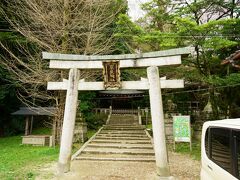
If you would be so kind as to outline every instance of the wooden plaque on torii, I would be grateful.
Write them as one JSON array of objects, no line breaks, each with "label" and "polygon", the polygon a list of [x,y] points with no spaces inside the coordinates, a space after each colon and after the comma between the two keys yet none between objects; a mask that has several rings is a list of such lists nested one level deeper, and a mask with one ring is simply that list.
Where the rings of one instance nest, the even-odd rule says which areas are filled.
[{"label": "wooden plaque on torii", "polygon": [[104,85],[105,89],[119,89],[121,87],[120,76],[120,70],[119,61],[103,61],[103,71],[104,81]]}]

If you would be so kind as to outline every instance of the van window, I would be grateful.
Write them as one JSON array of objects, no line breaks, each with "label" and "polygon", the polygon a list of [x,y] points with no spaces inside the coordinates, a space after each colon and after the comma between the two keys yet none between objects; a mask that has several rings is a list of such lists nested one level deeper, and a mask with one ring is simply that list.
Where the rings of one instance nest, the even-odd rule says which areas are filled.
[{"label": "van window", "polygon": [[234,131],[233,134],[233,139],[235,142],[233,143],[237,145],[234,146],[236,146],[235,151],[236,155],[236,159],[235,166],[236,172],[235,177],[236,177],[240,178],[240,131]]},{"label": "van window", "polygon": [[232,129],[216,127],[211,127],[207,129],[205,137],[205,150],[208,157],[210,159],[219,166],[234,176],[238,178],[239,178],[240,170],[240,131]]},{"label": "van window", "polygon": [[230,167],[231,162],[231,158],[230,141],[230,130],[226,129],[218,128],[212,128],[211,131],[211,150],[209,154],[211,159],[218,165],[230,173],[231,173],[231,165]]},{"label": "van window", "polygon": [[238,164],[237,162],[238,166],[238,172],[237,170],[238,174],[238,178],[240,178],[240,132],[238,132],[237,145],[237,158]]}]

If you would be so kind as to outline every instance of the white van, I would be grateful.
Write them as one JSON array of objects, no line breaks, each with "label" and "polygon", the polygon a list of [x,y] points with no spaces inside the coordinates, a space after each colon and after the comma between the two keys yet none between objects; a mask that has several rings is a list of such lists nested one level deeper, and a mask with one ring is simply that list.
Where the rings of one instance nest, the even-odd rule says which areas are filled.
[{"label": "white van", "polygon": [[231,180],[240,179],[240,118],[238,119],[230,119],[214,121],[211,121],[204,123],[202,131],[201,158],[201,165],[202,163],[201,172],[201,180]]}]

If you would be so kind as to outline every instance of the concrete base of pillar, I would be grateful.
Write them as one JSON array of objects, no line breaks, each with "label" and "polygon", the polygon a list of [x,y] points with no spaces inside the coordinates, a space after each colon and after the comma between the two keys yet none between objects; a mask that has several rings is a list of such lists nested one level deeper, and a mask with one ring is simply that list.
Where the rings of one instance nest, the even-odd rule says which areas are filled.
[{"label": "concrete base of pillar", "polygon": [[157,167],[156,170],[158,175],[161,176],[166,177],[170,176],[169,169],[170,168],[163,168]]},{"label": "concrete base of pillar", "polygon": [[60,175],[61,175],[70,171],[70,160],[69,163],[66,164],[58,163],[57,167],[58,166],[57,170],[57,174]]},{"label": "concrete base of pillar", "polygon": [[157,175],[154,177],[154,180],[177,180],[172,176],[162,177]]}]

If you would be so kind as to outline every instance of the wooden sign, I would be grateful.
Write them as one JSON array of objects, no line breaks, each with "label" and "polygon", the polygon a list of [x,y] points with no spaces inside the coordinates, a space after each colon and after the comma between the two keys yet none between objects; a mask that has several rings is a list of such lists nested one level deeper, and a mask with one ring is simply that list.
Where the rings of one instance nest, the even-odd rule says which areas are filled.
[{"label": "wooden sign", "polygon": [[120,78],[120,70],[119,61],[103,61],[103,71],[104,81],[104,85],[105,89],[119,89],[121,87]]}]

